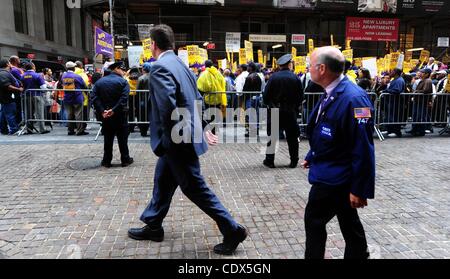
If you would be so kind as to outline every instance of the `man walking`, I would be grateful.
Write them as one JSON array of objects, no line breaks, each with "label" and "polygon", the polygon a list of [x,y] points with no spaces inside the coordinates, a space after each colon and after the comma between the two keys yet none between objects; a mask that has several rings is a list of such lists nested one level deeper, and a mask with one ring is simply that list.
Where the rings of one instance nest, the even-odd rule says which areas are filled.
[{"label": "man walking", "polygon": [[268,106],[269,111],[268,118],[268,136],[271,137],[267,145],[266,158],[262,163],[270,168],[274,168],[275,152],[275,148],[278,131],[272,131],[276,134],[272,134],[271,109],[279,109],[278,127],[286,132],[286,137],[288,145],[290,158],[290,163],[289,167],[293,168],[297,167],[299,158],[298,151],[299,146],[298,139],[300,132],[297,122],[297,117],[299,113],[299,109],[303,100],[303,88],[301,80],[291,71],[292,54],[285,54],[276,61],[280,67],[280,71],[273,74],[270,78],[265,88],[263,96],[264,103]]},{"label": "man walking", "polygon": [[[169,209],[173,194],[179,185],[185,195],[216,222],[220,231],[224,236],[223,243],[216,245],[213,251],[219,254],[232,254],[240,243],[248,236],[245,228],[235,222],[228,211],[221,203],[218,198],[207,185],[200,171],[199,156],[207,152],[207,145],[203,136],[201,123],[196,103],[201,102],[202,98],[197,89],[195,76],[173,52],[174,44],[174,33],[168,25],[157,25],[151,29],[151,46],[152,54],[158,59],[152,66],[150,74],[150,99],[151,111],[150,115],[151,145],[153,151],[159,158],[155,170],[153,197],[139,219],[147,225],[142,228],[130,229],[128,233],[129,237],[138,240],[151,240],[161,242],[164,238],[163,221]],[[177,144],[172,137],[172,129],[180,124],[179,120],[173,120],[173,112],[189,111],[190,117],[182,117],[187,129],[183,131],[183,140]],[[207,135],[208,143],[213,144],[217,143],[217,137],[208,132]]]},{"label": "man walking", "polygon": [[346,244],[344,258],[368,258],[368,254],[365,233],[356,209],[367,206],[367,199],[374,198],[375,170],[375,161],[373,137],[373,118],[374,110],[366,92],[343,76],[345,58],[339,50],[333,47],[323,47],[315,50],[311,56],[311,66],[310,70],[312,80],[324,88],[325,92],[319,104],[314,108],[308,124],[307,131],[311,148],[302,164],[303,168],[310,168],[309,175],[309,182],[312,186],[305,212],[305,223],[306,241],[305,258],[324,258],[326,240],[327,238],[326,225],[336,214]]},{"label": "man walking", "polygon": [[101,115],[104,138],[104,155],[101,165],[107,168],[112,167],[111,163],[113,156],[113,149],[114,137],[117,136],[121,158],[121,164],[123,168],[135,162],[129,155],[128,142],[128,117],[127,113],[128,109],[127,103],[130,90],[128,83],[123,77],[125,74],[125,67],[123,62],[117,62],[110,65],[108,69],[111,73],[96,82],[92,90],[92,99],[96,112]]}]

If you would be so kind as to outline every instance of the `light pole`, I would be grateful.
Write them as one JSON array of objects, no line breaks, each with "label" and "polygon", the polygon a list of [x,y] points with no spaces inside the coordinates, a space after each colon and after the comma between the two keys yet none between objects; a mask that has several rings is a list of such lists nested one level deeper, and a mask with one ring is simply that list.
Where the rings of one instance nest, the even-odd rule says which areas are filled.
[{"label": "light pole", "polygon": [[111,30],[112,42],[113,50],[112,61],[115,62],[115,40],[114,36],[113,19],[113,0],[109,0],[110,16],[110,26]]}]

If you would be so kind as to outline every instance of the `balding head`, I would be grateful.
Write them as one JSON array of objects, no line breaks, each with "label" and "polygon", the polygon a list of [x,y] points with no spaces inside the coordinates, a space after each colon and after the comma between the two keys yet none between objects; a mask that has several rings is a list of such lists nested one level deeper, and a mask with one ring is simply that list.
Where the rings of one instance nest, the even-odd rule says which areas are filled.
[{"label": "balding head", "polygon": [[341,51],[334,47],[322,47],[316,49],[311,55],[311,64],[310,71],[312,80],[316,83],[320,85],[325,88],[332,82],[336,79],[344,72],[345,62],[345,58]]},{"label": "balding head", "polygon": [[20,58],[16,56],[11,56],[9,60],[10,63],[14,66],[19,67],[20,63]]}]

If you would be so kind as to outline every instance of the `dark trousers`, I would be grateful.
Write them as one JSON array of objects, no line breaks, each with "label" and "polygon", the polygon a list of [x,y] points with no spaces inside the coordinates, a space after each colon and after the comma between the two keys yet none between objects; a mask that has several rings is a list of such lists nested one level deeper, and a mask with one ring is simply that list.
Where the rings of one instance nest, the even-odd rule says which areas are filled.
[{"label": "dark trousers", "polygon": [[129,154],[128,143],[128,137],[129,133],[126,119],[122,119],[127,116],[116,115],[108,119],[102,121],[102,129],[104,137],[104,151],[103,162],[108,163],[112,162],[113,154],[113,148],[114,138],[116,135],[118,142],[119,148],[121,155],[121,161],[126,162],[130,158]]},{"label": "dark trousers", "polygon": [[[7,104],[0,104],[0,123],[1,129],[3,134],[14,134],[19,128],[16,121],[16,104],[17,103],[14,102]],[[8,129],[9,126],[9,131]]]},{"label": "dark trousers", "polygon": [[334,216],[337,216],[338,222],[346,244],[344,258],[354,258],[365,259],[369,256],[367,244],[363,227],[358,216],[357,209],[351,208],[349,197],[349,187],[320,185],[313,185],[309,194],[309,199],[305,211],[305,222],[306,242],[305,259],[323,259],[324,257],[327,236],[326,225]]},{"label": "dark trousers", "polygon": [[[299,157],[299,147],[298,138],[300,134],[300,130],[297,121],[296,115],[298,115],[293,111],[291,112],[279,110],[279,128],[282,132],[284,130],[286,134],[286,138],[288,146],[291,161],[298,161]],[[266,155],[266,159],[269,161],[274,162],[275,156],[275,152],[276,140],[269,140],[267,144]],[[268,124],[267,133],[270,138],[272,134],[272,123],[270,108],[268,111]],[[278,131],[273,131],[275,134]]]},{"label": "dark trousers", "polygon": [[180,152],[174,151],[170,151],[158,159],[155,171],[153,193],[152,199],[139,219],[154,229],[161,228],[164,219],[169,209],[172,198],[176,189],[179,185],[184,194],[203,211],[217,223],[219,229],[223,235],[229,235],[236,231],[238,227],[237,223],[233,219],[228,211],[222,204],[218,198],[207,185],[201,173],[199,159],[191,156],[181,156]]}]

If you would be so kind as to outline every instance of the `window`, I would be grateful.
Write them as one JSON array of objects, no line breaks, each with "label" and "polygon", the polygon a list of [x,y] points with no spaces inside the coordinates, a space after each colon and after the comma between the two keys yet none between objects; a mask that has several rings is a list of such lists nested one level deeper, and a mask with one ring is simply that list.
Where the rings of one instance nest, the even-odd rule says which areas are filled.
[{"label": "window", "polygon": [[68,8],[66,4],[65,7],[65,21],[66,41],[67,45],[72,46],[72,18],[71,9]]},{"label": "window", "polygon": [[247,22],[241,22],[240,24],[240,28],[241,32],[246,33],[261,33],[261,24],[259,23],[250,23],[250,31],[249,28],[249,23]]},{"label": "window", "polygon": [[27,9],[26,0],[13,0],[14,12],[15,30],[20,33],[27,34],[28,34],[28,28]]},{"label": "window", "polygon": [[43,1],[44,7],[44,11],[45,31],[45,36],[46,40],[51,41],[55,40],[54,39],[54,35],[53,18],[53,0],[45,0]]},{"label": "window", "polygon": [[285,32],[285,24],[268,24],[268,33],[271,34],[284,34]]}]

